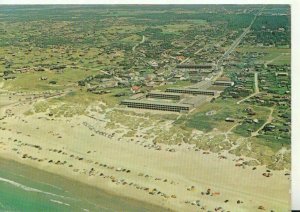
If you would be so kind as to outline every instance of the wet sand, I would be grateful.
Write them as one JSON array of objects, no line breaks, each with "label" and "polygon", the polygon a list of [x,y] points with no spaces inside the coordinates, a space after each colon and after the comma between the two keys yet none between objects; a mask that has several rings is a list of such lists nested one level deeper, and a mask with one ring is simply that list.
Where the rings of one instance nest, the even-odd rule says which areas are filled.
[{"label": "wet sand", "polygon": [[[52,211],[135,211],[165,211],[165,209],[152,205],[146,203],[123,197],[112,195],[100,189],[82,184],[77,181],[72,180],[27,166],[22,165],[13,161],[7,160],[0,158],[0,178],[5,181],[0,181],[0,186],[2,194],[0,198],[1,205],[0,210],[6,210],[13,209],[19,211],[35,211],[45,209]],[[16,184],[11,185],[10,183],[5,182],[6,179]],[[7,196],[10,192],[14,192],[11,196]],[[19,200],[16,202],[16,197]],[[20,187],[25,186],[26,188]]]}]

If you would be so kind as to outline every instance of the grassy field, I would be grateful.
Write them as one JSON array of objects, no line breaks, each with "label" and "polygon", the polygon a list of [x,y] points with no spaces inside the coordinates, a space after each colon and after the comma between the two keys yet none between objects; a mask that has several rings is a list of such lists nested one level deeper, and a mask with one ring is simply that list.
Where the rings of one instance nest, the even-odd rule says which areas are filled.
[{"label": "grassy field", "polygon": [[[19,74],[17,75],[16,79],[12,80],[7,80],[5,83],[5,88],[16,91],[20,91],[24,90],[31,91],[36,91],[55,90],[59,90],[76,85],[78,81],[92,74],[94,71],[87,71],[75,70],[71,68],[66,68],[63,72],[59,73],[52,71],[34,72]],[[50,84],[49,81],[56,81],[56,84]],[[41,77],[46,77],[48,80],[41,80]]]},{"label": "grassy field", "polygon": [[[215,128],[224,132],[226,132],[231,129],[235,125],[237,125],[233,130],[235,133],[244,137],[250,136],[250,131],[255,131],[264,124],[268,116],[268,109],[261,107],[254,106],[246,104],[237,105],[235,101],[231,100],[218,100],[213,103],[208,103],[202,106],[192,113],[179,119],[176,123],[180,125],[184,125],[189,128],[192,128],[206,132],[210,132]],[[252,108],[257,114],[252,116],[247,116],[247,114],[244,110],[248,108]],[[247,118],[252,120],[254,119],[258,119],[258,123],[249,123],[244,120]],[[227,118],[232,118],[236,121],[232,122],[226,122],[225,119]]]},{"label": "grassy field", "polygon": [[291,64],[291,54],[289,53],[285,53],[287,54],[282,54],[275,58],[276,59],[272,62],[270,63],[273,64],[278,65]]},{"label": "grassy field", "polygon": [[188,30],[192,28],[193,26],[192,24],[184,23],[183,23],[179,25],[177,24],[170,24],[162,26],[161,28],[163,31],[163,33],[172,33],[179,34],[179,35],[183,32]]},{"label": "grassy field", "polygon": [[289,48],[285,48],[265,47],[256,47],[248,46],[244,46],[241,48],[237,48],[237,51],[239,51],[243,53],[251,52],[258,53],[264,53],[266,54],[261,57],[259,57],[258,56],[257,61],[266,62],[270,62],[271,64],[275,64],[279,65],[284,64],[290,64],[291,62],[291,49]]},{"label": "grassy field", "polygon": [[111,93],[99,95],[100,94],[95,94],[81,90],[76,89],[76,90],[70,92],[63,96],[47,100],[43,100],[38,102],[34,104],[33,110],[27,111],[24,115],[30,115],[34,113],[46,112],[51,113],[56,117],[64,116],[65,117],[71,117],[77,115],[81,115],[86,114],[86,109],[92,104],[101,102],[105,104],[100,106],[104,109],[109,107],[113,107],[120,103],[121,99],[128,98],[128,96],[119,97],[115,97],[114,95],[121,92],[128,92],[128,89],[111,89]]}]

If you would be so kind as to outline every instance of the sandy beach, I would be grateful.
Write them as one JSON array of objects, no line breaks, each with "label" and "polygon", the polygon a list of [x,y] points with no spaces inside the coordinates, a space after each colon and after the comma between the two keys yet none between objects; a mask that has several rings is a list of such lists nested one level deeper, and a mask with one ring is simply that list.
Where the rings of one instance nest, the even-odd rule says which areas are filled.
[{"label": "sandy beach", "polygon": [[159,144],[154,145],[141,138],[139,142],[131,142],[122,139],[104,127],[101,121],[83,115],[70,118],[56,118],[50,117],[46,114],[39,113],[28,116],[22,114],[31,107],[32,101],[19,101],[20,97],[13,96],[10,100],[7,95],[2,94],[0,109],[0,156],[5,158],[49,172],[53,173],[100,188],[113,194],[124,196],[164,207],[166,210],[179,211],[279,211],[289,211],[290,201],[290,178],[288,170],[280,171],[267,170],[265,166],[256,166],[256,167],[237,165],[250,159],[245,157],[237,157],[226,152],[217,153],[204,152],[186,144],[170,146]]},{"label": "sandy beach", "polygon": [[111,194],[96,187],[91,186],[54,174],[47,172],[9,160],[6,160],[0,157],[0,188],[1,192],[0,201],[0,211],[83,211],[87,212],[92,211],[101,211],[105,212],[122,211],[137,212],[160,211],[164,211],[163,208],[148,204],[144,202],[138,201],[128,198]]}]

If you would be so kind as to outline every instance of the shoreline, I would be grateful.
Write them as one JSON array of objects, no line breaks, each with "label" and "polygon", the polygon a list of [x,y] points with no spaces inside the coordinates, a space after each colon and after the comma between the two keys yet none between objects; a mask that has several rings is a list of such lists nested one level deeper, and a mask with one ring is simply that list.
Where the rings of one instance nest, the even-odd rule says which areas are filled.
[{"label": "shoreline", "polygon": [[[77,197],[84,193],[84,198],[79,200],[80,201],[88,200],[90,204],[98,205],[101,207],[105,208],[109,206],[111,207],[110,209],[114,210],[121,209],[125,211],[168,211],[168,210],[156,205],[154,205],[134,199],[123,196],[116,195],[112,192],[107,191],[73,179],[38,168],[27,164],[21,163],[17,161],[12,159],[4,158],[0,155],[0,167],[5,170],[12,169],[8,170],[16,174],[15,170],[18,169],[17,173],[25,179],[29,179],[38,183],[39,184],[43,184],[64,191]],[[105,201],[106,206],[99,204],[99,202],[103,202],[102,198],[108,200],[114,200],[111,202],[123,203],[122,208],[117,205],[113,205],[109,202]],[[59,196],[61,195],[53,194],[53,196]],[[100,196],[101,201],[98,200]],[[67,196],[66,198],[72,198]],[[127,205],[128,209],[125,209]],[[45,192],[51,194],[53,193]],[[60,205],[59,201],[57,201]]]}]

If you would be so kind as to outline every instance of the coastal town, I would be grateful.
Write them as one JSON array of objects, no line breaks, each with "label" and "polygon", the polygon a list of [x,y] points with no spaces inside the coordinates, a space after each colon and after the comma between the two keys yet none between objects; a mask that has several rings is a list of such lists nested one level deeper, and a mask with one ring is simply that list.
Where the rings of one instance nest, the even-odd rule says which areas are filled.
[{"label": "coastal town", "polygon": [[149,6],[128,5],[108,6],[66,6],[56,7],[48,6],[4,7],[0,9],[0,124],[0,157],[63,176],[94,187],[122,196],[161,207],[160,211],[289,211],[290,200],[289,196],[291,161],[291,47],[290,8],[286,5],[226,5],[177,6],[173,5]]}]

